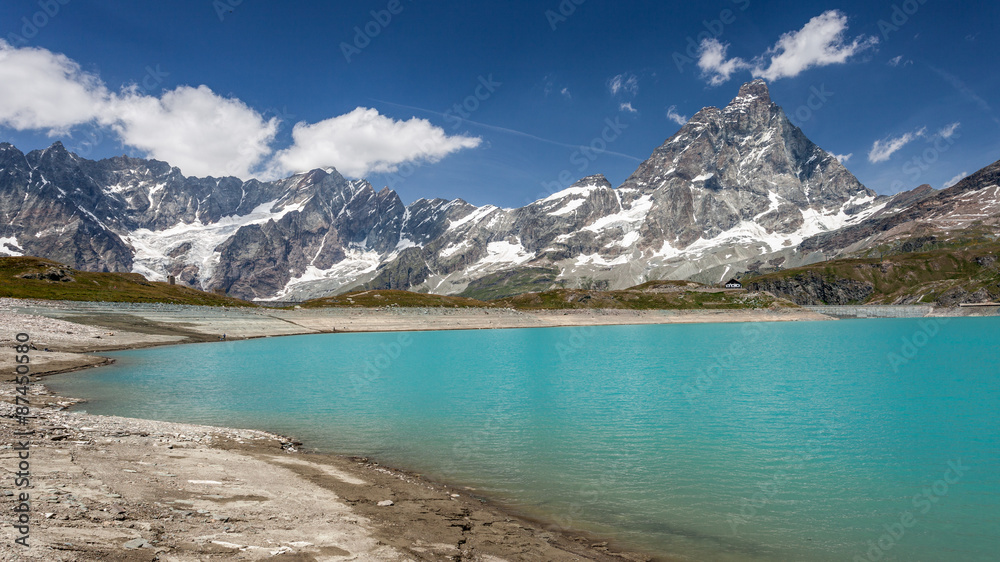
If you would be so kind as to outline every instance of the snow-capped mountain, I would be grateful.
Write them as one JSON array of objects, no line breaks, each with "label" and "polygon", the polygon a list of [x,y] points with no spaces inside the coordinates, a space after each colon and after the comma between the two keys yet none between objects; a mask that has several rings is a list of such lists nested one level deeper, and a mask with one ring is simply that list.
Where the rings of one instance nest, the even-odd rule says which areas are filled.
[{"label": "snow-capped mountain", "polygon": [[747,83],[727,108],[703,108],[616,189],[601,174],[585,178],[568,188],[521,208],[476,207],[462,200],[422,199],[406,206],[388,187],[377,191],[365,180],[348,181],[333,169],[316,170],[273,182],[187,177],[164,162],[123,157],[94,161],[79,158],[57,143],[45,150],[24,154],[8,143],[0,144],[0,211],[6,219],[0,237],[0,255],[29,254],[57,260],[85,270],[134,271],[158,281],[174,275],[178,282],[245,298],[296,300],[357,287],[398,288],[451,294],[461,292],[474,280],[520,268],[549,268],[558,279],[573,287],[585,278],[614,289],[657,277],[716,282],[746,269],[799,265],[825,259],[849,246],[821,242],[838,231],[900,212],[924,196],[878,198],[828,153],[809,141],[771,99],[764,81]]}]

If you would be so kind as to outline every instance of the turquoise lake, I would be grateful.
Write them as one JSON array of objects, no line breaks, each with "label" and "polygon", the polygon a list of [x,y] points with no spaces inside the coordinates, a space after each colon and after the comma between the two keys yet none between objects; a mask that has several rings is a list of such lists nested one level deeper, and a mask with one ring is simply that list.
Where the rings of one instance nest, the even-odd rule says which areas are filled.
[{"label": "turquoise lake", "polygon": [[566,528],[593,532],[650,552],[693,560],[899,561],[994,561],[1000,559],[1000,317],[943,320],[854,320],[800,323],[714,324],[367,334],[333,334],[166,347],[115,353],[116,365],[47,379],[56,391],[90,400],[80,408],[92,413],[264,429],[295,436],[317,450],[368,456],[445,481],[465,485],[516,510]]}]

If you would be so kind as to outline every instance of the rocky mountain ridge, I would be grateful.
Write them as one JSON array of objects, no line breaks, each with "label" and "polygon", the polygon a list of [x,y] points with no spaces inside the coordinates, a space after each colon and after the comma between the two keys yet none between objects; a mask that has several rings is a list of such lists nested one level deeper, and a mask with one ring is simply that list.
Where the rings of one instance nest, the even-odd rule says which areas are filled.
[{"label": "rocky mountain ridge", "polygon": [[37,255],[91,271],[134,271],[160,281],[172,275],[181,283],[245,298],[299,300],[359,287],[458,294],[475,281],[521,268],[553,270],[556,282],[571,287],[596,280],[610,289],[629,287],[648,279],[689,279],[716,283],[741,271],[804,265],[843,254],[884,238],[880,234],[913,222],[912,213],[938,213],[928,221],[947,221],[964,212],[961,205],[942,202],[943,192],[921,189],[891,198],[880,197],[863,186],[837,159],[811,142],[770,98],[766,83],[758,80],[745,84],[728,106],[701,110],[616,189],[601,175],[588,176],[566,189],[520,208],[478,207],[461,200],[422,199],[405,206],[395,192],[341,176],[335,169],[315,170],[272,182],[226,178],[188,178],[164,162],[124,157],[90,161],[68,152],[61,144],[24,154],[8,143],[0,144],[0,209],[6,221],[0,236],[0,255]]}]

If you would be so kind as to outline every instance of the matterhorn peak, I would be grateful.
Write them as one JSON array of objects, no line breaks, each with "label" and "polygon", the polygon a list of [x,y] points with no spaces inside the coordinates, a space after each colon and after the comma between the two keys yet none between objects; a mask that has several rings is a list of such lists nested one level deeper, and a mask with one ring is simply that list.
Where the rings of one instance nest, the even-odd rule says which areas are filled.
[{"label": "matterhorn peak", "polygon": [[764,108],[768,107],[772,104],[767,83],[761,79],[756,79],[741,86],[738,94],[725,109],[731,111],[735,109],[744,109],[751,106],[763,107]]},{"label": "matterhorn peak", "polygon": [[736,98],[755,97],[762,98],[769,102],[770,102],[770,98],[768,86],[766,81],[762,79],[756,79],[742,85]]}]

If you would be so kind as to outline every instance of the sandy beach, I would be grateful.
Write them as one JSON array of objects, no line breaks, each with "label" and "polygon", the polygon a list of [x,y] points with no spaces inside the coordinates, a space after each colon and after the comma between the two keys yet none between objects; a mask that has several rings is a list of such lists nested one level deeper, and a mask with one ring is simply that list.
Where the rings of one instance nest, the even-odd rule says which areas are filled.
[{"label": "sandy beach", "polygon": [[701,322],[799,321],[830,319],[804,309],[716,312],[651,311],[527,312],[473,309],[353,309],[291,310],[204,308],[183,306],[1,300],[0,319],[7,328],[0,339],[2,461],[5,477],[3,504],[8,513],[19,503],[17,494],[27,491],[31,496],[30,549],[14,544],[19,531],[4,525],[0,557],[5,560],[485,560],[650,560],[649,556],[622,550],[606,541],[517,517],[462,489],[455,489],[366,459],[307,453],[294,439],[260,431],[197,426],[67,412],[78,400],[53,395],[38,378],[29,387],[31,488],[14,488],[21,428],[15,412],[14,339],[18,332],[30,333],[32,374],[39,376],[107,364],[100,351],[195,342],[315,333],[408,330],[510,328]]}]

